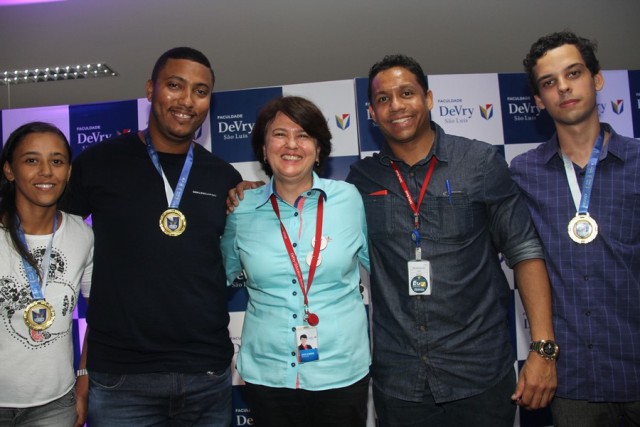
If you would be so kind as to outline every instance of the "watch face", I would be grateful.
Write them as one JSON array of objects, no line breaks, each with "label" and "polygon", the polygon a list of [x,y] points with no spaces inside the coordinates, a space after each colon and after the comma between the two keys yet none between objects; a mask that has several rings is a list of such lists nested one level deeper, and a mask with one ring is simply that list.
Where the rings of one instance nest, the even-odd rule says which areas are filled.
[{"label": "watch face", "polygon": [[551,342],[547,342],[543,344],[542,350],[546,355],[551,356],[555,354],[555,344]]}]

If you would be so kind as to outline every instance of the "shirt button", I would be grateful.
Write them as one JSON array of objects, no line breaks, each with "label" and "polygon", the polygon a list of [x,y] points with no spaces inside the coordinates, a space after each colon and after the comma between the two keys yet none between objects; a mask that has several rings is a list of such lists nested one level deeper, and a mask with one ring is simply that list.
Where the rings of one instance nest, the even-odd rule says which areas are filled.
[{"label": "shirt button", "polygon": [[297,247],[297,243],[293,243],[292,245],[294,248]]},{"label": "shirt button", "polygon": [[312,194],[313,193],[309,191],[308,193],[307,191],[307,196],[311,196]]},{"label": "shirt button", "polygon": [[426,327],[425,325],[421,325],[420,328],[420,329],[422,332],[426,331]]},{"label": "shirt button", "polygon": [[584,281],[588,281],[589,280],[589,276],[588,275],[584,275],[583,278]]},{"label": "shirt button", "polygon": [[294,215],[296,218],[298,216],[298,212],[295,212]]},{"label": "shirt button", "polygon": [[297,291],[293,291],[292,294],[293,296],[297,296]]},{"label": "shirt button", "polygon": [[292,327],[292,331],[296,332],[294,331],[296,331],[296,327]]},{"label": "shirt button", "polygon": [[293,318],[296,319],[297,318],[297,314],[293,314]]},{"label": "shirt button", "polygon": [[297,365],[295,363],[291,363],[291,367],[295,367]]},{"label": "shirt button", "polygon": [[427,361],[427,357],[426,356],[422,356],[421,359],[426,362]]},{"label": "shirt button", "polygon": [[291,352],[291,355],[294,356],[296,355],[296,352]]},{"label": "shirt button", "polygon": [[293,279],[292,282],[292,284],[296,284],[297,283],[296,279]]},{"label": "shirt button", "polygon": [[593,348],[593,344],[588,344],[588,348],[591,349]]},{"label": "shirt button", "polygon": [[592,312],[588,311],[584,314],[589,317],[591,314],[591,313]]}]

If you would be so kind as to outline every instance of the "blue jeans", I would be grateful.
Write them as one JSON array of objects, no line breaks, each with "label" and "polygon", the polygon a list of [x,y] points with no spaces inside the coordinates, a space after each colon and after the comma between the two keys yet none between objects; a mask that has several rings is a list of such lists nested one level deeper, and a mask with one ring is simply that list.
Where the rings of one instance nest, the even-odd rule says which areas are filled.
[{"label": "blue jeans", "polygon": [[75,390],[73,387],[68,393],[57,399],[44,405],[27,408],[0,408],[0,426],[13,427],[72,427],[76,419],[76,403]]},{"label": "blue jeans", "polygon": [[188,426],[229,427],[232,414],[231,391],[231,376],[230,367],[220,372],[185,373],[114,374],[89,371],[89,426],[94,427],[122,427],[167,426],[177,427]]},{"label": "blue jeans", "polygon": [[425,388],[424,402],[414,402],[404,401],[384,394],[377,388],[374,379],[373,386],[374,401],[380,427],[456,427],[463,426],[486,427],[512,427],[515,420],[516,407],[509,398],[515,389],[516,383],[515,371],[511,369],[507,375],[497,384],[488,390],[478,395],[455,401],[439,404],[435,403],[428,384]]}]

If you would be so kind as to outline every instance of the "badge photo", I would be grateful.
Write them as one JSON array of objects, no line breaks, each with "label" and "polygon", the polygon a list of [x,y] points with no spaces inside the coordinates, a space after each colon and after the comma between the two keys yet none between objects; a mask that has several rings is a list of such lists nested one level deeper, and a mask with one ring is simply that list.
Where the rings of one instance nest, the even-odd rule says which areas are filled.
[{"label": "badge photo", "polygon": [[314,326],[297,326],[295,333],[296,344],[298,355],[298,359],[299,363],[306,363],[319,360],[318,337],[317,328]]}]

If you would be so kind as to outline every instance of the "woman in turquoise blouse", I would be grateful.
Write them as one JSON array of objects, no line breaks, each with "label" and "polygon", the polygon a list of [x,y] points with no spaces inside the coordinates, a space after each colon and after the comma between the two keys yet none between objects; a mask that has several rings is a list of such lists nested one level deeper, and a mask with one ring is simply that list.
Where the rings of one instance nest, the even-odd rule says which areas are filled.
[{"label": "woman in turquoise blouse", "polygon": [[287,96],[273,100],[264,107],[257,118],[252,137],[253,150],[271,181],[263,187],[244,192],[244,199],[228,218],[221,244],[227,276],[230,282],[244,270],[247,280],[249,300],[244,320],[241,346],[236,366],[246,384],[245,391],[256,424],[262,426],[365,426],[369,378],[370,352],[366,312],[361,296],[359,263],[369,270],[366,222],[362,199],[355,187],[342,181],[323,179],[317,175],[331,151],[331,134],[324,116],[312,102],[300,97]]}]

